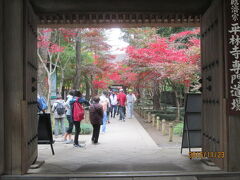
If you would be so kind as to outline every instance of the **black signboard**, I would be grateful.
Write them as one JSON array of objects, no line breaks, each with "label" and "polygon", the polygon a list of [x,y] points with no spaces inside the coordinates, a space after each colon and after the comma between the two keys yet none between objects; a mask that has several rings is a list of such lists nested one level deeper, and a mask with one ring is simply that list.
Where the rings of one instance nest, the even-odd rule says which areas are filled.
[{"label": "black signboard", "polygon": [[45,113],[43,114],[39,114],[38,131],[38,144],[50,144],[53,156],[55,153],[54,154],[53,144],[54,142],[52,134],[51,120],[50,115],[49,113]]},{"label": "black signboard", "polygon": [[193,94],[190,93],[186,94],[185,106],[185,110],[184,123],[182,140],[181,153],[183,148],[189,148],[189,152],[191,152],[191,148],[197,148],[202,147],[202,134],[201,132],[202,128],[201,111],[202,105],[202,101],[201,94]]}]

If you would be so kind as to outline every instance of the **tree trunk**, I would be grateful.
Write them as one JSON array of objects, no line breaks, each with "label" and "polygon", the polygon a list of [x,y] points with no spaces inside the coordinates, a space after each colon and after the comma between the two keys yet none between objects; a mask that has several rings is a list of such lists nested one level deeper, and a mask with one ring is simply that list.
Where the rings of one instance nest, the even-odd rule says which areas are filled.
[{"label": "tree trunk", "polygon": [[85,81],[86,91],[86,99],[89,100],[90,100],[90,88],[89,81],[87,77],[85,77]]},{"label": "tree trunk", "polygon": [[[38,74],[37,78],[38,77],[37,81],[38,85],[38,93],[40,96],[44,96],[46,99],[48,96],[48,92],[47,83],[49,82],[46,82],[46,78],[48,78],[48,75],[44,67],[43,63],[39,60],[38,63]],[[48,49],[46,48],[40,48],[39,52],[41,55],[42,59],[48,59]],[[45,32],[44,34],[47,39],[49,39],[51,37],[52,33],[50,32]]]},{"label": "tree trunk", "polygon": [[37,83],[38,93],[40,96],[44,96],[46,98],[48,94],[48,88],[46,87],[47,85],[46,79],[47,75],[46,70],[44,68],[42,63],[38,63],[38,70]]},{"label": "tree trunk", "polygon": [[141,92],[140,88],[136,88],[137,94],[137,102],[136,100],[137,106],[140,102],[141,96]]},{"label": "tree trunk", "polygon": [[93,96],[97,96],[98,94],[98,88],[93,88],[92,95]]},{"label": "tree trunk", "polygon": [[81,80],[81,32],[78,32],[78,34],[76,40],[76,71],[73,82],[73,89],[78,89],[80,88]]},{"label": "tree trunk", "polygon": [[68,99],[66,99],[67,97],[67,92],[65,86],[63,84],[62,89],[62,95],[65,101]]},{"label": "tree trunk", "polygon": [[153,90],[153,109],[155,110],[159,110],[161,106],[160,103],[160,97],[159,82],[155,80],[153,82],[153,88],[152,86]]},{"label": "tree trunk", "polygon": [[61,77],[59,87],[59,91],[58,89],[59,94],[63,95],[62,94],[63,85],[64,81],[65,75],[65,70],[63,69],[61,69]]},{"label": "tree trunk", "polygon": [[90,97],[93,97],[93,90],[94,92],[93,87],[93,75],[91,75],[90,78],[90,83],[89,81],[90,89]]},{"label": "tree trunk", "polygon": [[52,80],[50,73],[48,73],[48,94],[47,98],[48,108],[48,112],[51,112],[51,103],[50,98],[51,100],[51,94]]},{"label": "tree trunk", "polygon": [[179,96],[177,90],[173,91],[175,92],[176,100],[176,105],[177,109],[176,114],[176,120],[180,120],[180,105]]}]

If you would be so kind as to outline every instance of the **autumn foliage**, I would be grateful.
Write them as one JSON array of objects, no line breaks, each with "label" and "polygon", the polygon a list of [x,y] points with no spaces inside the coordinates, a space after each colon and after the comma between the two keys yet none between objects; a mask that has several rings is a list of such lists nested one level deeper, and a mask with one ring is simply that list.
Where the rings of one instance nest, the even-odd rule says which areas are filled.
[{"label": "autumn foliage", "polygon": [[[199,28],[197,28],[173,34],[169,37],[161,37],[154,28],[146,30],[140,28],[129,30],[131,34],[128,36],[130,45],[122,51],[128,56],[122,61],[118,62],[114,62],[115,56],[109,52],[111,47],[106,40],[103,29],[73,29],[61,28],[59,29],[40,29],[38,35],[38,52],[39,58],[48,73],[48,85],[51,85],[50,76],[55,72],[55,67],[62,68],[62,73],[66,73],[68,77],[62,76],[62,87],[69,78],[72,83],[74,78],[81,79],[81,84],[77,86],[83,89],[89,85],[92,91],[102,89],[106,89],[113,84],[121,84],[134,89],[145,88],[153,89],[154,83],[159,87],[163,86],[166,82],[174,88],[181,86],[189,88],[194,81],[199,78],[200,70],[200,47]],[[80,72],[79,77],[71,70],[77,68]],[[80,44],[77,51],[76,44],[77,40]],[[47,49],[47,56],[44,56],[44,49]],[[80,53],[78,60],[75,51]]]},{"label": "autumn foliage", "polygon": [[[125,50],[128,55],[128,65],[136,72],[137,72],[143,76],[145,81],[149,80],[154,79],[161,81],[165,79],[169,79],[176,83],[181,83],[186,86],[190,86],[191,81],[195,78],[195,73],[199,72],[200,52],[200,40],[195,36],[199,33],[199,29],[195,29],[192,31],[187,31],[172,35],[170,38],[162,38],[160,37],[155,40],[155,42],[148,43],[146,48],[138,48],[130,46]],[[189,37],[186,42],[182,42],[181,39],[187,38],[188,35]]]},{"label": "autumn foliage", "polygon": [[95,75],[93,83],[95,88],[104,89],[113,84],[122,84],[129,87],[142,88],[152,87],[148,82],[152,80],[156,80],[160,82],[164,82],[167,79],[176,84],[181,84],[187,87],[197,78],[195,74],[199,74],[200,60],[200,40],[198,36],[199,32],[199,28],[193,29],[195,30],[181,32],[173,35],[167,38],[153,36],[148,44],[141,48],[133,46],[129,46],[124,50],[128,57],[123,62],[111,63],[111,59],[105,60],[95,57],[94,63],[103,71]]}]

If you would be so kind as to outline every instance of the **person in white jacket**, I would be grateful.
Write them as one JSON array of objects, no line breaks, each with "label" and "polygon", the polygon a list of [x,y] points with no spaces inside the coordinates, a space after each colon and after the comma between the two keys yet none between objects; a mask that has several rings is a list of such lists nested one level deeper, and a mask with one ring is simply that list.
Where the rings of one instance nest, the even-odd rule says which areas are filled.
[{"label": "person in white jacket", "polygon": [[130,89],[129,88],[128,93],[126,98],[127,100],[127,114],[129,119],[131,119],[133,116],[133,110],[134,104],[136,100],[136,96],[131,92],[134,92]]},{"label": "person in white jacket", "polygon": [[116,92],[113,91],[110,96],[109,98],[110,98],[111,112],[111,117],[115,118],[115,116],[117,112],[117,105],[118,103],[117,96]]},{"label": "person in white jacket", "polygon": [[103,93],[100,97],[100,103],[103,107],[103,122],[102,129],[102,133],[105,133],[106,132],[107,116],[107,107],[108,107],[110,103],[108,98],[107,97],[108,92],[107,91],[103,91]]}]

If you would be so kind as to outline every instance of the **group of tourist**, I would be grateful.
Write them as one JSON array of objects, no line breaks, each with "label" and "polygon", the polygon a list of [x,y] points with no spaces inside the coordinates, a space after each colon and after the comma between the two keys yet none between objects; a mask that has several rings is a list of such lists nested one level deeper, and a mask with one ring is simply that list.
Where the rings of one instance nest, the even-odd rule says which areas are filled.
[{"label": "group of tourist", "polygon": [[[89,109],[89,115],[90,121],[93,127],[92,140],[93,144],[98,144],[98,139],[101,128],[102,133],[105,133],[107,124],[110,123],[110,117],[114,118],[119,114],[119,120],[123,122],[126,120],[126,116],[127,114],[129,119],[133,117],[133,107],[136,97],[131,89],[128,90],[127,96],[121,88],[119,91],[103,91],[102,95],[93,97],[90,101],[85,100],[80,91],[76,90],[70,90],[66,101],[62,100],[61,96],[58,96],[51,109],[54,114],[55,123],[54,132],[55,137],[62,135],[65,143],[69,144],[73,143],[75,147],[83,147],[78,143],[78,138],[80,131],[80,123],[84,118],[84,107]],[[65,115],[69,125],[65,133],[64,121]],[[74,142],[72,139],[72,135],[73,127],[75,127],[75,133]]]}]

